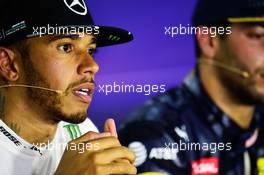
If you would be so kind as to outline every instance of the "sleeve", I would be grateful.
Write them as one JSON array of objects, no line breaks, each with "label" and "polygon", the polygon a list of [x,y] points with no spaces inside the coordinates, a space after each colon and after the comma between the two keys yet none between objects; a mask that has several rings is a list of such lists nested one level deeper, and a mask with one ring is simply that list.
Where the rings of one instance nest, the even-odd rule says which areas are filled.
[{"label": "sleeve", "polygon": [[174,148],[174,145],[180,142],[186,142],[180,137],[171,137],[168,130],[162,126],[162,122],[152,121],[140,121],[136,122],[132,122],[127,124],[122,127],[119,133],[119,138],[122,144],[130,149],[135,153],[136,157],[135,163],[134,163],[137,168],[140,175],[187,175],[191,174],[191,167],[188,158],[188,152],[183,151],[179,151],[179,149]]}]

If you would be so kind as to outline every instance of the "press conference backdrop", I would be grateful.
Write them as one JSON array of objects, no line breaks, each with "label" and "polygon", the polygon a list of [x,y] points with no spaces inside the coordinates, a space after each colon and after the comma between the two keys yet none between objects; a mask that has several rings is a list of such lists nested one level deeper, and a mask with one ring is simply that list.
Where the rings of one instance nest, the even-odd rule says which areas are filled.
[{"label": "press conference backdrop", "polygon": [[[195,56],[193,39],[194,35],[169,35],[169,27],[176,27],[175,30],[181,26],[189,27],[191,16],[193,8],[195,4],[195,0],[187,0],[183,1],[171,0],[87,0],[88,5],[96,23],[100,25],[118,26],[130,30],[134,35],[134,40],[127,44],[115,46],[99,48],[95,58],[99,64],[100,70],[96,77],[97,89],[91,106],[88,111],[88,115],[101,130],[106,118],[113,117],[116,121],[118,128],[131,112],[141,106],[145,101],[158,94],[145,92],[140,93],[130,92],[108,93],[106,96],[105,87],[108,84],[108,90],[111,90],[109,85],[120,85],[120,90],[116,86],[116,91],[121,91],[121,85],[133,85],[138,87],[145,87],[146,92],[149,85],[155,85],[159,86],[164,85],[166,90],[172,87],[177,86],[192,69],[195,62]],[[161,89],[157,89],[160,91],[164,91]]]}]

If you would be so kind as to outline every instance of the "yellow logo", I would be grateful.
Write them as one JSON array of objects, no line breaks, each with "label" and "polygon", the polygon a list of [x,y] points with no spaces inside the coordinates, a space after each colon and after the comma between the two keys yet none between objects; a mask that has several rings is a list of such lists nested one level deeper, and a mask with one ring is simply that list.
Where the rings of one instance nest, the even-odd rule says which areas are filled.
[{"label": "yellow logo", "polygon": [[258,159],[257,163],[258,171],[258,175],[264,175],[264,158],[259,158],[261,159]]}]

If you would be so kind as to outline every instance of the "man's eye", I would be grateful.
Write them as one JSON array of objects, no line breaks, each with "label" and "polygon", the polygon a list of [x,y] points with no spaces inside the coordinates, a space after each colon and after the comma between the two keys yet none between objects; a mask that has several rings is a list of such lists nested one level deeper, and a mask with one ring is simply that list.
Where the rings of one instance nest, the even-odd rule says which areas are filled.
[{"label": "man's eye", "polygon": [[72,47],[74,47],[70,44],[65,44],[60,46],[57,48],[61,51],[64,51],[62,52],[68,53],[72,51]]},{"label": "man's eye", "polygon": [[88,51],[89,55],[93,56],[96,51],[96,49],[92,48],[88,48],[87,53]]},{"label": "man's eye", "polygon": [[256,33],[249,33],[249,36],[250,38],[259,40],[264,38],[264,34],[260,33],[262,34]]}]

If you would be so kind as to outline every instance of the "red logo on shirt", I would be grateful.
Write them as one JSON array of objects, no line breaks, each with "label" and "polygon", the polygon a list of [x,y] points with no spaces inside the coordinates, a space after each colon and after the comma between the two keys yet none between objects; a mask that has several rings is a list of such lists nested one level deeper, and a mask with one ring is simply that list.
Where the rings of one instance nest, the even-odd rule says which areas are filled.
[{"label": "red logo on shirt", "polygon": [[219,159],[214,157],[210,157],[212,158],[205,158],[198,160],[192,162],[192,175],[218,175],[219,169]]}]

